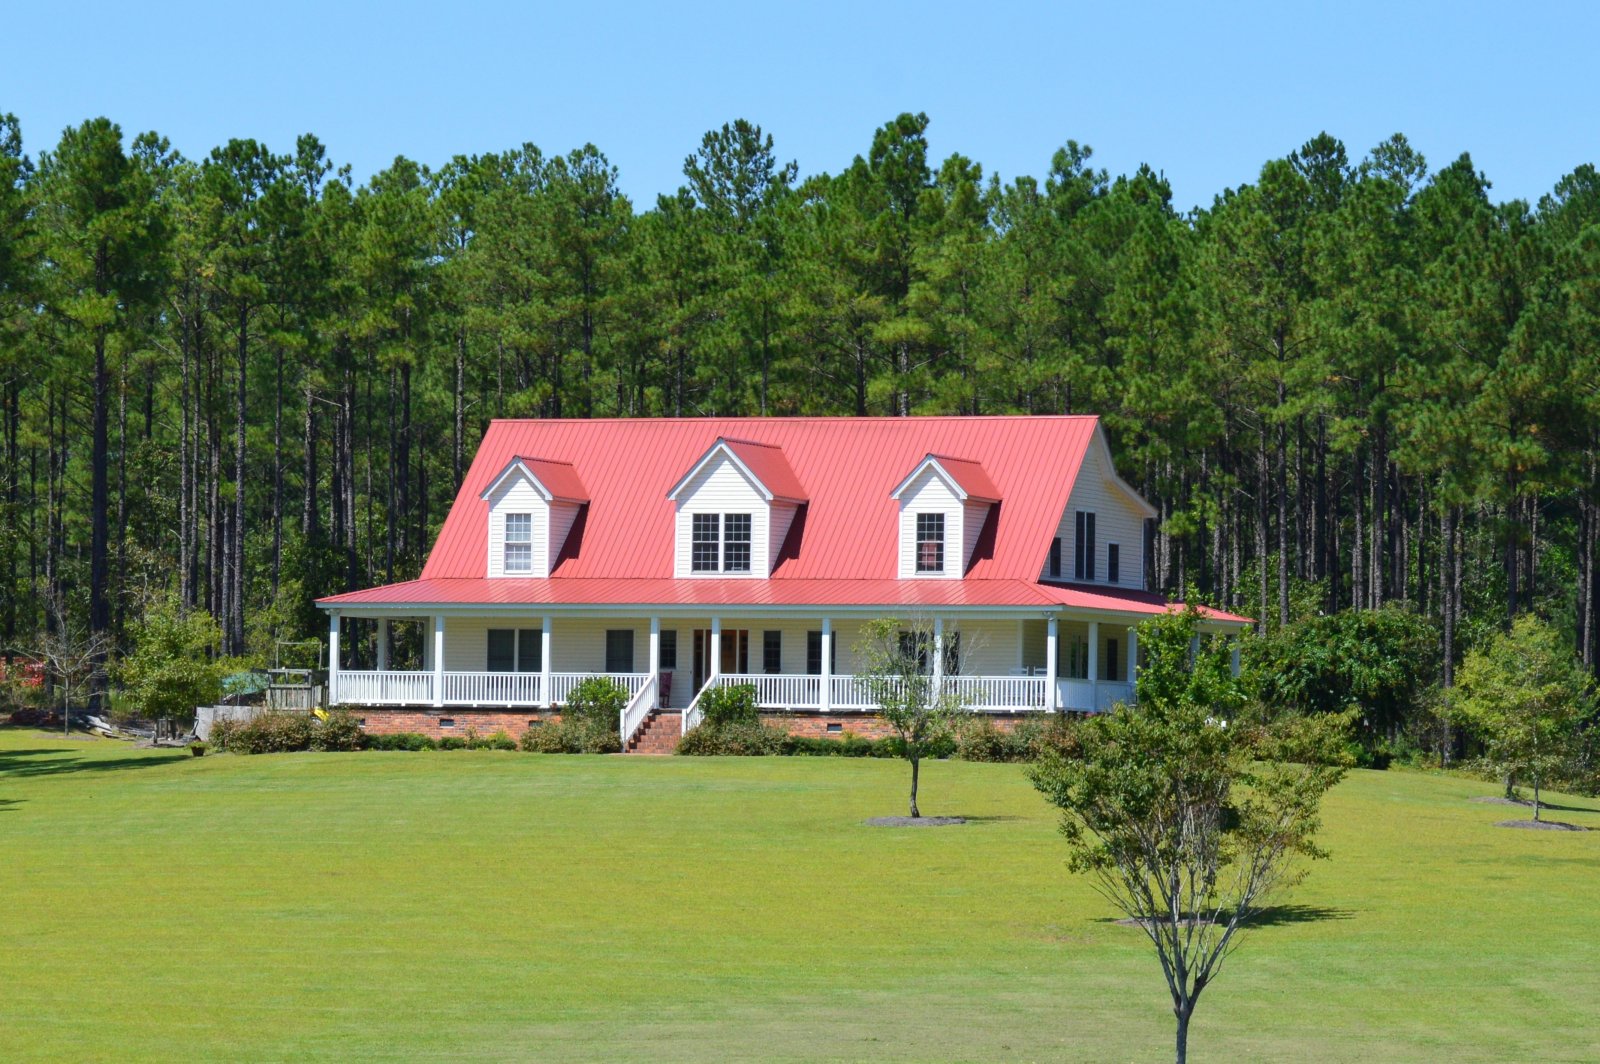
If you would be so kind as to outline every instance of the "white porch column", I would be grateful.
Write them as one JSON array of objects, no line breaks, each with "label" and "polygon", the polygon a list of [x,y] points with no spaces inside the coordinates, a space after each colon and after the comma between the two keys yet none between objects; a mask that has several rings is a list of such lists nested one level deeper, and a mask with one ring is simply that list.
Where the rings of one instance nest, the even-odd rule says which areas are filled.
[{"label": "white porch column", "polygon": [[389,622],[387,618],[381,618],[377,620],[376,647],[376,669],[381,672],[388,670],[389,647],[390,637]]},{"label": "white porch column", "polygon": [[1136,627],[1130,626],[1127,630],[1127,662],[1126,675],[1127,683],[1132,687],[1136,685],[1137,679],[1138,636]]},{"label": "white porch column", "polygon": [[337,704],[339,700],[338,682],[339,676],[341,620],[338,611],[330,611],[329,616],[328,696],[329,705]]},{"label": "white porch column", "polygon": [[1058,618],[1052,615],[1047,620],[1046,657],[1046,696],[1045,705],[1048,712],[1055,712],[1059,709],[1057,671],[1058,643]]},{"label": "white porch column", "polygon": [[434,614],[433,619],[433,703],[436,708],[443,706],[443,691],[445,618],[443,614]]},{"label": "white porch column", "polygon": [[714,679],[721,674],[720,660],[721,656],[722,635],[721,618],[714,615],[711,619],[711,646],[709,654],[710,659],[707,665],[707,673],[708,679]]},{"label": "white porch column", "polygon": [[1097,686],[1098,680],[1099,625],[1097,621],[1088,621],[1087,677],[1091,694],[1091,710],[1099,711],[1099,703]]},{"label": "white porch column", "polygon": [[1240,676],[1241,668],[1241,641],[1236,634],[1231,640],[1230,663],[1232,677],[1237,678]]},{"label": "white porch column", "polygon": [[540,690],[542,707],[548,709],[552,704],[551,645],[552,641],[551,620],[550,616],[544,616],[541,621],[541,669]]},{"label": "white porch column", "polygon": [[654,616],[650,618],[648,671],[650,679],[646,682],[656,682],[656,704],[659,708],[660,701],[659,680],[661,666],[660,655],[660,639],[661,625],[659,616]]},{"label": "white porch column", "polygon": [[944,671],[944,639],[943,618],[935,616],[934,621],[931,672],[933,680],[933,691],[936,696],[941,689]]},{"label": "white porch column", "polygon": [[822,618],[820,657],[819,698],[820,707],[823,712],[831,712],[831,682],[833,666],[832,657],[832,631],[831,618],[826,616]]}]

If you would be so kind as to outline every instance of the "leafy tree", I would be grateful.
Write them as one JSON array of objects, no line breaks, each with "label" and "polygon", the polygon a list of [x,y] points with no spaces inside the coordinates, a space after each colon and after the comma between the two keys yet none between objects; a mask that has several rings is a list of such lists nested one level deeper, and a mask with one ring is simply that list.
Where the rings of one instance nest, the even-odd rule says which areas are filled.
[{"label": "leafy tree", "polygon": [[1359,706],[1368,740],[1390,735],[1413,715],[1436,674],[1437,629],[1428,620],[1397,604],[1374,610],[1349,610],[1301,618],[1263,638],[1246,643],[1248,673],[1262,704],[1304,712],[1336,712]]},{"label": "leafy tree", "polygon": [[1459,669],[1451,709],[1457,720],[1484,744],[1487,759],[1506,780],[1509,797],[1518,780],[1529,780],[1533,788],[1534,820],[1540,820],[1540,792],[1542,784],[1570,764],[1574,754],[1577,726],[1591,714],[1594,696],[1593,683],[1560,632],[1529,614],[1516,619],[1509,631],[1495,636],[1485,645],[1468,653]]},{"label": "leafy tree", "polygon": [[1321,799],[1344,772],[1327,758],[1301,764],[1283,759],[1284,749],[1251,744],[1244,729],[1230,726],[1244,698],[1231,674],[1228,648],[1219,640],[1203,640],[1198,653],[1190,651],[1201,617],[1192,610],[1151,619],[1141,626],[1140,643],[1146,663],[1140,674],[1137,703],[1089,719],[1077,732],[1082,751],[1071,760],[1051,751],[1029,771],[1032,782],[1063,813],[1061,829],[1068,842],[1070,869],[1093,877],[1098,890],[1142,929],[1155,949],[1170,993],[1176,1024],[1176,1061],[1186,1061],[1189,1024],[1199,997],[1218,975],[1247,921],[1275,894],[1297,883],[1306,873],[1294,859],[1324,857],[1314,842]]},{"label": "leafy tree", "polygon": [[[920,818],[918,799],[920,764],[931,742],[946,735],[965,710],[960,696],[949,688],[934,684],[933,668],[936,645],[934,623],[920,617],[905,621],[894,618],[880,618],[865,623],[856,650],[860,666],[856,675],[878,708],[878,714],[900,739],[902,754],[911,766],[909,817]],[[942,650],[951,661],[959,657],[957,643],[947,643]]]},{"label": "leafy tree", "polygon": [[122,686],[127,706],[136,714],[147,719],[171,718],[179,720],[191,720],[197,707],[216,703],[221,695],[223,677],[229,670],[229,663],[216,656],[222,641],[222,630],[210,615],[196,610],[185,614],[175,601],[168,601],[153,607],[132,634],[132,649],[118,664],[115,675]]}]

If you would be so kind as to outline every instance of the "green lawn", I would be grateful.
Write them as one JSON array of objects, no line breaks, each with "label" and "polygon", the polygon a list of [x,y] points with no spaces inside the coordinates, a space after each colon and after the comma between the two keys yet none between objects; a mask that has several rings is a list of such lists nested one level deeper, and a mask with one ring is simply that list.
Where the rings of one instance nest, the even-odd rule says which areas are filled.
[{"label": "green lawn", "polygon": [[[1140,1060],[1168,1059],[1172,1023],[1158,969],[1139,932],[1119,926],[1085,881],[1067,875],[1052,815],[1014,767],[939,762],[925,770],[924,812],[980,818],[968,826],[939,829],[869,829],[863,818],[902,811],[905,766],[868,760],[557,757],[491,752],[321,754],[204,758],[0,730],[0,1059]],[[1254,932],[1199,1007],[1191,1042],[1195,1061],[1600,1060],[1600,834],[1512,831],[1490,826],[1520,811],[1465,801],[1492,785],[1399,772],[1360,773],[1330,796],[1323,839],[1331,852],[1277,921]],[[1600,804],[1556,797],[1563,818],[1600,826]]]}]

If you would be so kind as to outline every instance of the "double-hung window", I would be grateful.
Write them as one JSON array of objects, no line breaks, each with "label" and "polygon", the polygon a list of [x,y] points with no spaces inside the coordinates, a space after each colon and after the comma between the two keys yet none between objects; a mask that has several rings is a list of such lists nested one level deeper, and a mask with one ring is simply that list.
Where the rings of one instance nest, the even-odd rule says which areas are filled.
[{"label": "double-hung window", "polygon": [[751,568],[751,514],[723,514],[723,572],[749,572]]},{"label": "double-hung window", "polygon": [[1091,511],[1076,511],[1075,520],[1074,579],[1083,580],[1095,580],[1095,513]]},{"label": "double-hung window", "polygon": [[719,567],[721,514],[692,514],[692,542],[691,567],[693,572],[716,572]]},{"label": "double-hung window", "polygon": [[540,672],[542,665],[542,633],[540,629],[489,629],[487,633],[487,670],[491,672]]},{"label": "double-hung window", "polygon": [[748,513],[711,514],[697,513],[691,517],[691,572],[708,572],[749,573],[752,566],[752,515]]},{"label": "double-hung window", "polygon": [[532,515],[528,513],[507,513],[505,518],[503,568],[506,573],[526,573],[532,571]]},{"label": "double-hung window", "polygon": [[944,571],[945,515],[941,513],[918,513],[916,517],[916,562],[915,571],[919,573],[939,573]]}]

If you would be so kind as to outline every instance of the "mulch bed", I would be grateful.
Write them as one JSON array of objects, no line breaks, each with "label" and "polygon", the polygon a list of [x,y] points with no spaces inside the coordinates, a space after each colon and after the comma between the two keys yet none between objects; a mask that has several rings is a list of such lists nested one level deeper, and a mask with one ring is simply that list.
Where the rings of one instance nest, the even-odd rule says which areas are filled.
[{"label": "mulch bed", "polygon": [[1586,827],[1558,821],[1536,820],[1508,820],[1496,823],[1496,827],[1557,831],[1573,831],[1578,832],[1590,830]]},{"label": "mulch bed", "polygon": [[872,818],[865,821],[866,826],[887,827],[936,827],[958,825],[966,823],[966,819],[962,817],[924,817],[893,816]]},{"label": "mulch bed", "polygon": [[1467,800],[1476,803],[1486,804],[1509,805],[1531,807],[1531,800],[1509,798],[1502,796],[1476,796]]}]

